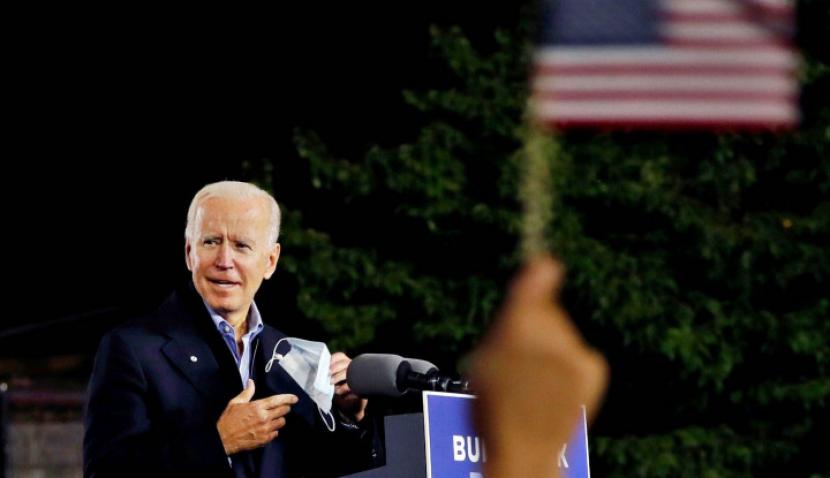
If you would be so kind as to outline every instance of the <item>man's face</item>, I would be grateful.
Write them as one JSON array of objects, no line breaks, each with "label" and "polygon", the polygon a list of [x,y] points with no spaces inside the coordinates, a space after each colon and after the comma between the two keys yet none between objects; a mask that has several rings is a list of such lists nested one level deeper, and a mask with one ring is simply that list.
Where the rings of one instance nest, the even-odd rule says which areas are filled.
[{"label": "man's face", "polygon": [[254,296],[264,279],[270,278],[276,267],[280,250],[279,244],[270,244],[268,202],[263,198],[234,199],[211,197],[201,201],[196,212],[191,236],[186,239],[186,261],[197,291],[209,306],[225,317],[247,313]]}]

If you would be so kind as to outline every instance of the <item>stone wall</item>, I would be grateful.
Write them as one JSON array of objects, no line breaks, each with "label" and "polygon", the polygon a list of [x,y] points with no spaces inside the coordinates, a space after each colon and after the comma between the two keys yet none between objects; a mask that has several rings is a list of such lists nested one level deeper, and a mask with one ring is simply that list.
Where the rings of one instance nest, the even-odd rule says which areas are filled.
[{"label": "stone wall", "polygon": [[6,449],[8,464],[6,476],[10,478],[82,478],[82,449],[83,427],[82,422],[50,423],[8,423]]}]

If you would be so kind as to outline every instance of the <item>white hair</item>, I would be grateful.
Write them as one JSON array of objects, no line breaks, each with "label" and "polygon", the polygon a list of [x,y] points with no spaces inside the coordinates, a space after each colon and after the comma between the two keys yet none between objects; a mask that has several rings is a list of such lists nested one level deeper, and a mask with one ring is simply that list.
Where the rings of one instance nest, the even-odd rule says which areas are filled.
[{"label": "white hair", "polygon": [[267,198],[269,206],[269,244],[276,244],[279,234],[281,216],[279,207],[275,199],[272,195],[255,185],[250,183],[237,181],[221,181],[206,185],[195,194],[189,206],[185,234],[186,238],[193,240],[194,226],[197,210],[200,203],[207,198],[214,197],[233,199]]}]

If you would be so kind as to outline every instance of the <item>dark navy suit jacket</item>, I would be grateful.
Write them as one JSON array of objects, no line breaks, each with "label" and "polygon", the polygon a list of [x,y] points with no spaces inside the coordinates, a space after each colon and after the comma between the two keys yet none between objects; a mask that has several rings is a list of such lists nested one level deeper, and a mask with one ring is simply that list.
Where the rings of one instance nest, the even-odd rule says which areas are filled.
[{"label": "dark navy suit jacket", "polygon": [[284,334],[267,325],[258,337],[251,372],[256,386],[254,400],[281,393],[293,393],[299,397],[277,438],[265,447],[232,455],[235,467],[230,467],[215,425],[227,403],[243,389],[239,372],[231,353],[217,331],[202,301],[191,284],[175,293],[153,314],[113,330],[103,338],[98,351],[89,387],[89,396],[85,419],[84,454],[84,475],[88,477],[130,476],[163,477],[253,476],[257,477],[334,476],[372,467],[377,464],[377,440],[369,419],[364,419],[360,426],[339,423],[334,433],[325,430],[315,404],[281,367],[275,365],[267,375],[264,369],[276,343]]}]

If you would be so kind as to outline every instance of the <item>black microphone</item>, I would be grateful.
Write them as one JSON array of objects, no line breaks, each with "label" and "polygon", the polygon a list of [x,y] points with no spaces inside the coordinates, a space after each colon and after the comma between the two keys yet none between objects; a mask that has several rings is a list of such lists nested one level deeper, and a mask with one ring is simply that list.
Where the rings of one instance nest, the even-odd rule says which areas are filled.
[{"label": "black microphone", "polygon": [[412,371],[422,374],[426,374],[439,371],[438,367],[433,364],[432,363],[422,359],[412,358],[407,358],[403,359],[410,364]]},{"label": "black microphone", "polygon": [[379,395],[383,396],[398,397],[411,390],[420,391],[425,390],[458,393],[470,393],[469,381],[455,379],[441,374],[436,366],[430,363],[419,359],[407,359],[397,355],[381,354],[363,354],[354,358],[347,369],[347,381],[352,391],[361,396]]}]

